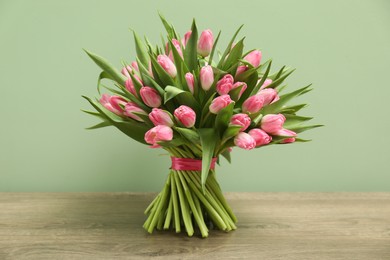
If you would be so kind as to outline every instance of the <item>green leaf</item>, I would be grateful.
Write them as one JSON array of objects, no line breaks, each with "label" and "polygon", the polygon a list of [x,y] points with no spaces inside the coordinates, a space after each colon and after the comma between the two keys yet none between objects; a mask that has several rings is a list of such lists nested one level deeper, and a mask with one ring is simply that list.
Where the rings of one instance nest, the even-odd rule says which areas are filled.
[{"label": "green leaf", "polygon": [[97,85],[97,89],[99,94],[101,94],[101,81],[104,79],[108,79],[113,80],[113,79],[107,72],[103,71],[99,74]]},{"label": "green leaf", "polygon": [[191,93],[178,88],[173,86],[167,86],[165,89],[164,99],[164,103],[166,103],[170,100],[174,98],[182,105],[185,105],[190,107],[195,110],[195,111],[198,116],[199,112],[200,108],[199,109],[199,104]]},{"label": "green leaf", "polygon": [[156,59],[151,56],[151,60],[152,66],[154,70],[157,74],[158,77],[163,84],[161,84],[166,86],[169,85],[174,85],[174,81],[170,75],[165,71],[157,61]]},{"label": "green leaf", "polygon": [[126,79],[126,77],[124,76],[119,72],[107,61],[103,58],[91,52],[84,49],[84,50],[91,59],[104,71],[109,75],[111,79],[115,80],[118,84],[123,85]]},{"label": "green leaf", "polygon": [[239,62],[238,61],[242,58],[243,48],[244,47],[243,42],[245,38],[242,38],[233,48],[230,53],[226,60],[221,67],[222,70],[226,70],[233,75],[235,75],[237,67]]},{"label": "green leaf", "polygon": [[113,125],[111,123],[107,121],[104,121],[100,123],[90,127],[86,128],[88,130],[96,129],[105,127]]},{"label": "green leaf", "polygon": [[213,59],[212,61],[216,48],[221,32],[220,30],[217,36],[215,41],[214,42],[209,58],[209,64],[212,65]]},{"label": "green leaf", "polygon": [[186,143],[184,141],[182,138],[176,138],[169,141],[162,141],[156,142],[160,145],[164,147],[177,147]]},{"label": "green leaf", "polygon": [[139,59],[138,66],[141,64],[145,67],[147,68],[149,63],[149,59],[147,50],[145,45],[139,37],[137,33],[133,30],[133,33],[135,44],[137,56],[138,61]]},{"label": "green leaf", "polygon": [[198,131],[200,137],[202,149],[202,161],[201,182],[203,191],[205,194],[205,184],[209,173],[211,162],[213,157],[216,144],[217,140],[215,130],[212,128],[199,128]]},{"label": "green leaf", "polygon": [[295,69],[292,69],[287,72],[282,76],[276,80],[271,83],[271,84],[266,87],[268,88],[275,88],[281,84],[285,79],[295,71]]},{"label": "green leaf", "polygon": [[229,94],[232,100],[237,101],[239,100],[240,94],[241,91],[244,85],[243,83],[241,86],[240,84],[240,86],[233,89],[229,92]]},{"label": "green leaf", "polygon": [[297,133],[299,133],[309,130],[320,127],[322,127],[325,125],[318,125],[320,124],[316,125],[302,126],[298,126],[289,128],[289,130],[293,131]]},{"label": "green leaf", "polygon": [[191,142],[195,144],[200,144],[200,138],[199,134],[195,131],[191,129],[178,127],[174,127],[175,132],[176,131],[182,136]]},{"label": "green leaf", "polygon": [[105,118],[103,119],[107,121],[131,138],[141,143],[146,144],[144,137],[145,134],[149,129],[146,124],[130,119],[125,121],[125,120],[102,107],[99,103],[95,102],[88,97],[84,96],[83,97]]},{"label": "green leaf", "polygon": [[306,90],[312,85],[310,83],[309,85],[302,88],[286,94],[280,96],[280,99],[276,102],[266,106],[262,108],[261,112],[263,115],[270,114],[274,114],[279,113],[282,107],[289,101],[299,95]]},{"label": "green leaf", "polygon": [[235,102],[231,103],[226,107],[220,110],[217,115],[215,121],[215,127],[214,127],[219,136],[221,138],[225,131],[227,129],[230,122],[231,118],[233,114],[234,103]]},{"label": "green leaf", "polygon": [[291,127],[299,125],[303,123],[312,119],[314,118],[312,117],[306,117],[289,114],[284,114],[286,120],[283,126],[288,129]]},{"label": "green leaf", "polygon": [[103,117],[100,113],[92,111],[82,110],[81,111],[86,113],[97,117],[104,120],[104,115]]},{"label": "green leaf", "polygon": [[269,74],[272,64],[272,59],[269,63],[265,72],[258,84],[251,90],[250,95],[255,95],[259,90],[267,78]]},{"label": "green leaf", "polygon": [[230,153],[229,149],[225,149],[221,154],[230,164],[231,162],[231,151]]},{"label": "green leaf", "polygon": [[242,126],[234,125],[229,125],[227,129],[225,131],[222,137],[222,144],[226,142],[233,137],[234,137],[239,133]]},{"label": "green leaf", "polygon": [[306,104],[298,104],[300,105],[296,105],[285,107],[282,108],[281,113],[283,113],[294,114],[302,109],[308,105]]},{"label": "green leaf", "polygon": [[184,60],[189,70],[189,71],[193,71],[198,70],[197,49],[198,33],[195,20],[194,18],[191,29],[192,32],[190,37],[184,50],[183,57],[184,55]]},{"label": "green leaf", "polygon": [[219,62],[217,66],[219,68],[221,68],[223,63],[224,63],[226,56],[230,53],[232,45],[233,45],[234,41],[238,34],[241,29],[242,29],[243,25],[241,25],[236,31],[229,43],[227,47],[221,57]]},{"label": "green leaf", "polygon": [[174,38],[175,38],[175,35],[173,27],[168,23],[164,16],[160,13],[159,14],[160,18],[169,36],[169,37]]}]

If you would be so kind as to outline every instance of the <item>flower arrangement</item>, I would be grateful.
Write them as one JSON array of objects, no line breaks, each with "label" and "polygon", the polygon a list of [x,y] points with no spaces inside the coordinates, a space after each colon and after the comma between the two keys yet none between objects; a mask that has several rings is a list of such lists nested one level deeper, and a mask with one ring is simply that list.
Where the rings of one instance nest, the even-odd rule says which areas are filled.
[{"label": "flower arrangement", "polygon": [[[219,52],[216,48],[221,31],[215,39],[211,30],[203,30],[199,36],[196,24],[194,19],[191,29],[181,38],[172,25],[160,16],[167,33],[167,38],[162,40],[162,46],[153,46],[147,39],[143,42],[135,31],[134,35],[137,58],[131,64],[124,62],[121,74],[104,59],[86,50],[92,60],[103,70],[98,79],[98,91],[103,87],[112,94],[102,94],[100,99],[94,100],[84,96],[97,111],[83,111],[102,119],[100,123],[88,129],[94,129],[109,126],[114,126],[131,138],[153,148],[163,148],[171,155],[172,165],[163,189],[145,210],[148,217],[143,226],[150,234],[156,229],[173,229],[178,233],[184,228],[189,237],[199,230],[202,237],[208,237],[209,227],[215,227],[221,230],[228,231],[236,229],[236,218],[224,197],[215,174],[215,164],[219,162],[221,155],[230,162],[232,147],[238,147],[247,150],[264,147],[275,144],[283,144],[309,141],[297,137],[298,133],[320,126],[302,124],[313,118],[296,115],[306,104],[286,105],[289,101],[310,91],[310,85],[285,94],[281,94],[285,89],[284,81],[294,70],[284,67],[271,74],[272,60],[261,62],[262,53],[258,50],[250,50],[244,53],[244,38],[234,42],[242,26],[235,33],[224,52]],[[103,79],[113,82],[115,88],[102,85]]]}]

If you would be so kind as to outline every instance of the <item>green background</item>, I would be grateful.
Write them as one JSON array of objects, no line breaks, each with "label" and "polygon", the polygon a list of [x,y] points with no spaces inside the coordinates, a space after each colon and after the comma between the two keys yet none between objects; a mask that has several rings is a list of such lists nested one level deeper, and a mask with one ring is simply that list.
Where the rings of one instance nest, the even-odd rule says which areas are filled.
[{"label": "green background", "polygon": [[246,35],[246,49],[261,48],[264,60],[272,57],[276,68],[286,64],[297,69],[288,82],[291,90],[313,82],[315,90],[301,99],[311,104],[302,114],[315,116],[314,123],[323,123],[326,127],[303,133],[302,138],[314,139],[309,143],[269,147],[248,152],[234,148],[232,165],[225,162],[217,170],[224,191],[390,191],[390,139],[388,135],[390,128],[389,110],[390,28],[390,1],[384,1],[209,1],[81,1],[77,0],[57,1],[1,1],[0,8],[0,191],[158,191],[162,186],[170,165],[169,158],[162,149],[151,149],[129,139],[114,128],[89,131],[83,129],[98,121],[79,110],[90,108],[80,95],[97,96],[96,81],[100,71],[81,49],[86,48],[105,57],[119,68],[121,59],[132,61],[135,55],[134,46],[129,26],[155,43],[160,43],[160,34],[165,32],[156,13],[159,9],[181,34],[189,29],[192,18],[196,18],[200,29],[222,30],[221,46],[225,45],[238,26],[245,23],[241,36]]}]

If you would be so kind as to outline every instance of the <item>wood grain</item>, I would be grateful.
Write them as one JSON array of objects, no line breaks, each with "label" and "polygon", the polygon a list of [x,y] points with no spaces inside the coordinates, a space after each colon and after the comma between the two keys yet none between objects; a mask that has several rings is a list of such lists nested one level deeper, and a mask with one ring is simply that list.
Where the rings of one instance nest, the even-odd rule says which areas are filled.
[{"label": "wood grain", "polygon": [[191,238],[172,232],[156,232],[151,236],[141,228],[145,217],[142,212],[155,194],[131,193],[0,193],[0,259],[172,259],[201,259],[205,258],[224,259],[371,259],[390,259],[390,193],[230,193],[226,195],[239,220],[238,230],[228,233],[212,230],[208,239],[201,239],[198,235]]}]

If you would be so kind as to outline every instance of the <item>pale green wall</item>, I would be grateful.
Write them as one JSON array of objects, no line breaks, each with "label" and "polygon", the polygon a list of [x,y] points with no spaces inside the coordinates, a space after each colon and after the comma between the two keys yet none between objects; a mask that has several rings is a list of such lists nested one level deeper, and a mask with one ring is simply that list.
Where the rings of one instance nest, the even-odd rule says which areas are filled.
[{"label": "pale green wall", "polygon": [[99,70],[83,52],[81,48],[87,48],[102,55],[119,67],[121,59],[132,60],[135,53],[129,27],[136,29],[139,33],[147,35],[152,42],[157,43],[163,30],[157,15],[159,9],[183,33],[189,28],[192,17],[196,17],[200,29],[223,30],[221,43],[225,44],[238,25],[245,24],[241,35],[246,35],[246,45],[248,49],[260,47],[266,59],[272,57],[277,67],[285,64],[298,68],[289,81],[291,89],[313,82],[316,90],[305,97],[311,104],[304,114],[316,116],[315,123],[324,123],[327,127],[306,133],[302,137],[313,139],[311,143],[272,147],[248,152],[237,149],[233,152],[233,165],[224,164],[218,168],[220,181],[226,191],[390,191],[390,139],[388,134],[390,127],[389,110],[390,86],[389,82],[390,56],[390,2],[384,0],[350,1],[178,1],[81,1],[77,0],[57,1],[45,0],[27,1],[1,0],[0,8],[0,191],[158,191],[161,187],[169,168],[169,158],[160,150],[153,150],[130,140],[113,128],[91,131],[83,129],[98,121],[79,111],[89,107],[80,95],[96,96],[96,81]]}]

